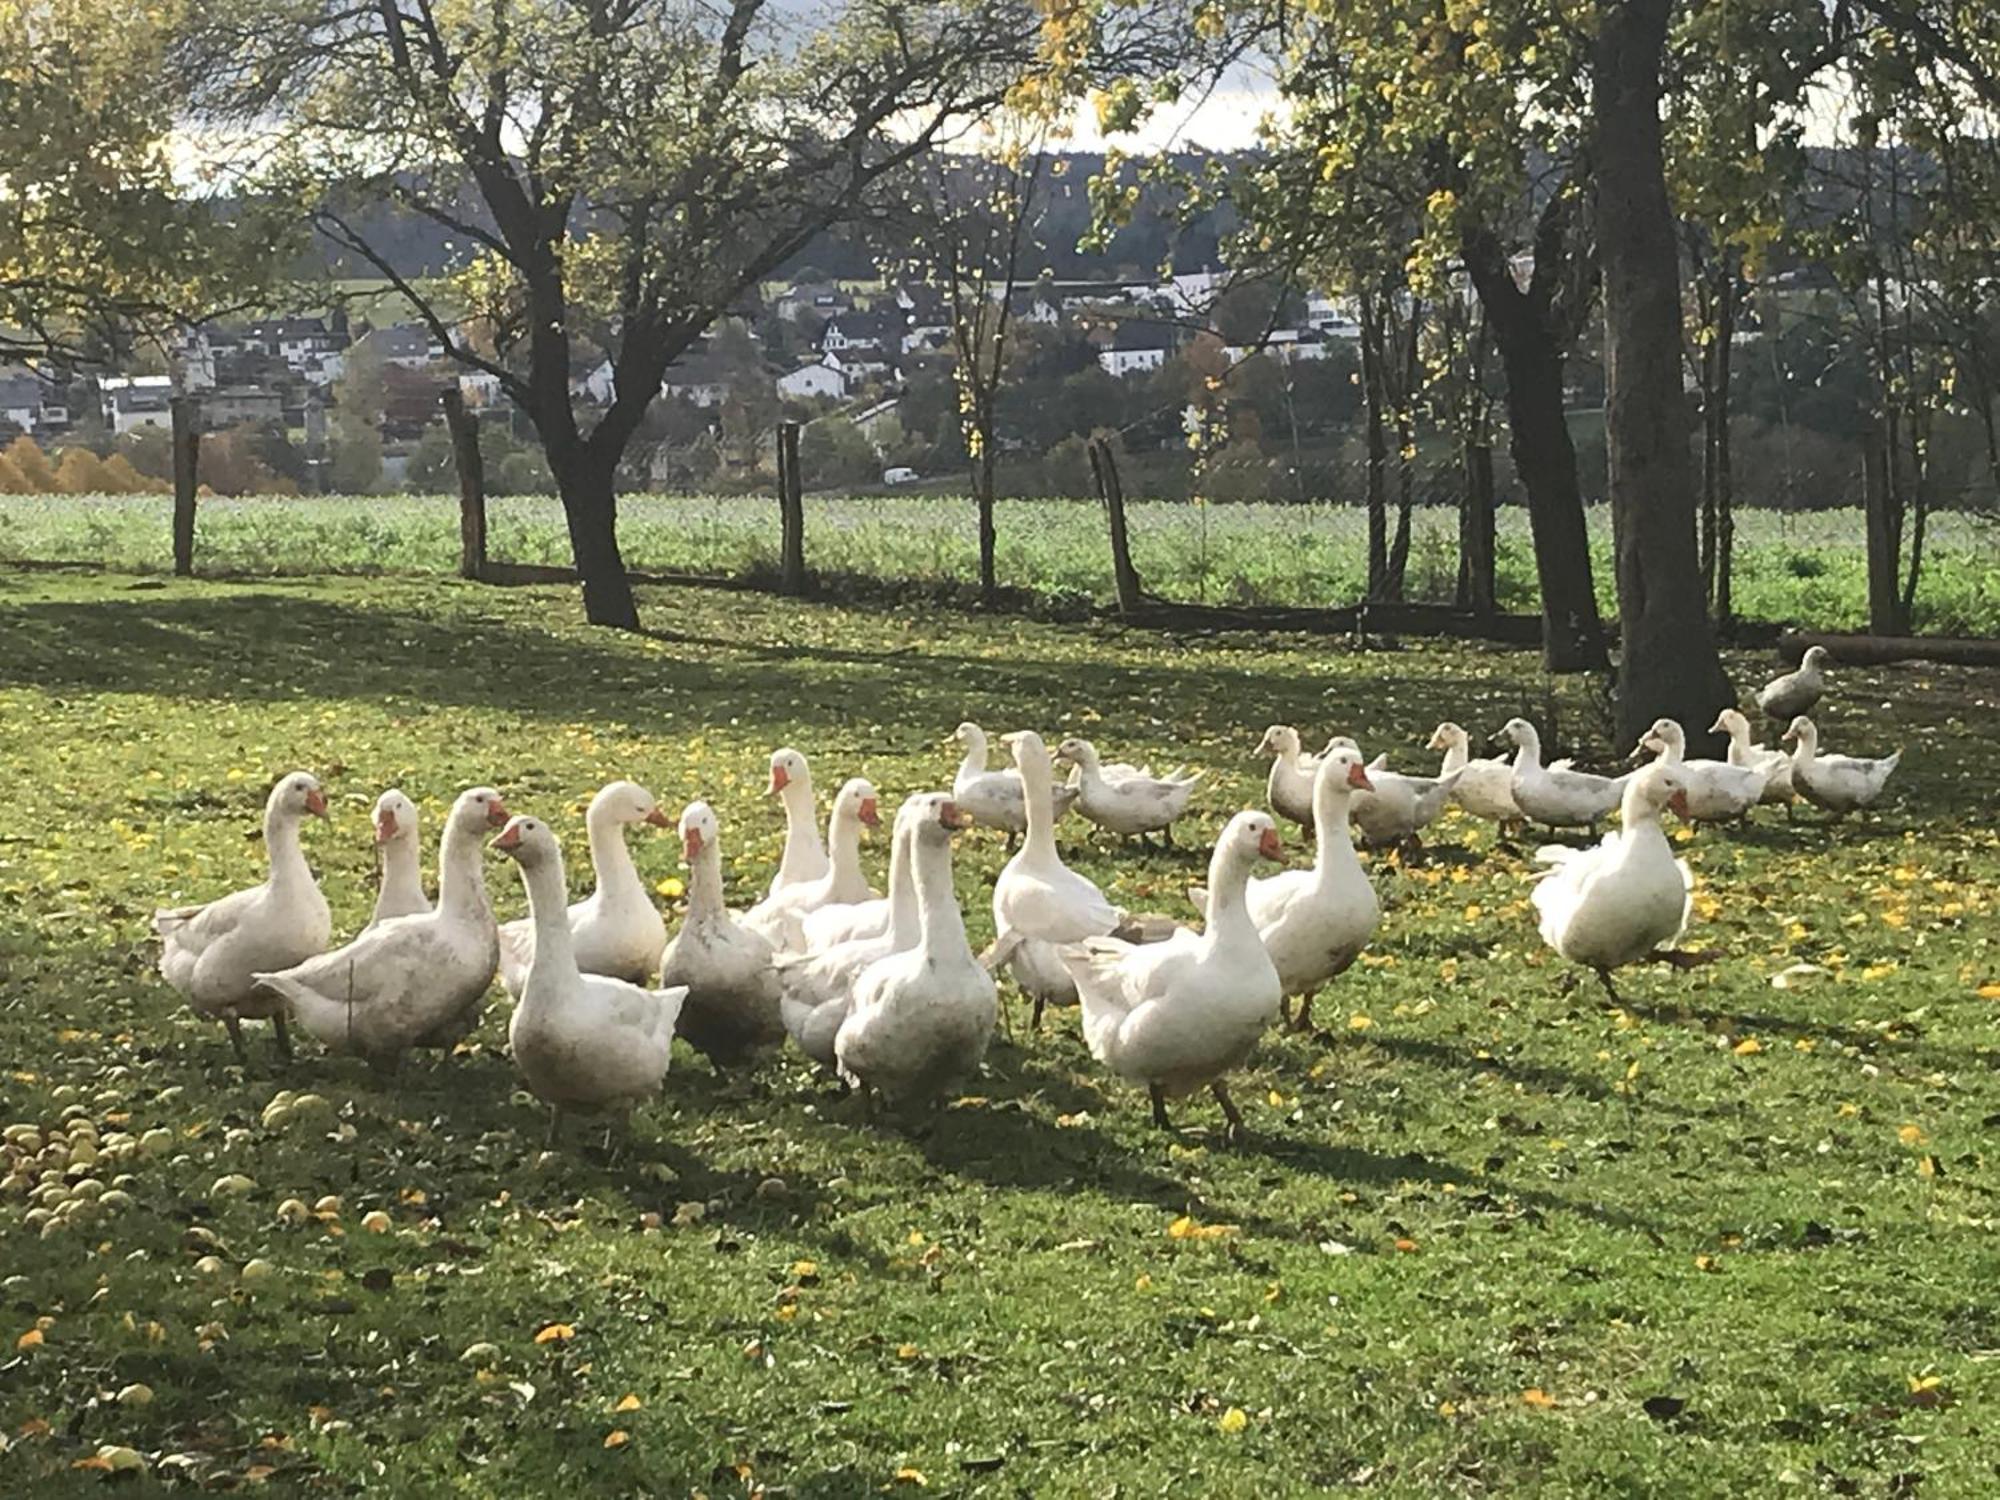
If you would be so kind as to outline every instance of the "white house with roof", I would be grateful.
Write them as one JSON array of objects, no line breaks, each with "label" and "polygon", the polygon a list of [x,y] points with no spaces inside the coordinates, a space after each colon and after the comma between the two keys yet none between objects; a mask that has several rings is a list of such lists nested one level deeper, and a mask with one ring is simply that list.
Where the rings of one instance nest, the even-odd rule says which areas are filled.
[{"label": "white house with roof", "polygon": [[1100,339],[1097,355],[1100,365],[1112,376],[1121,378],[1162,368],[1172,353],[1172,339],[1169,330],[1162,325],[1142,320],[1124,320],[1114,324]]},{"label": "white house with roof", "polygon": [[1256,345],[1225,345],[1221,353],[1230,365],[1260,354],[1282,363],[1289,363],[1320,360],[1327,357],[1327,342],[1325,337],[1314,329],[1274,329],[1265,341]]},{"label": "white house with roof", "polygon": [[0,368],[0,421],[31,435],[63,430],[69,426],[70,414],[60,388],[30,367]]},{"label": "white house with roof", "polygon": [[445,358],[445,348],[426,325],[415,323],[402,323],[372,330],[360,340],[360,345],[379,357],[384,364],[420,371]]},{"label": "white house with roof", "polygon": [[847,378],[834,355],[820,361],[801,366],[777,378],[776,387],[782,397],[795,400],[838,399],[846,394]]},{"label": "white house with roof", "polygon": [[115,434],[121,436],[148,427],[171,428],[170,404],[174,391],[172,378],[167,375],[105,377],[98,382],[106,423]]}]

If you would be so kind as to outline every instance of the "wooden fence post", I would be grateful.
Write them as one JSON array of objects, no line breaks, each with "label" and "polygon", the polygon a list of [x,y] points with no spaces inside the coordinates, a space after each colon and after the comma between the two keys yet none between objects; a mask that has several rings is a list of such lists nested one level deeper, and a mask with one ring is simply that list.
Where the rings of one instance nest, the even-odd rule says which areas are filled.
[{"label": "wooden fence post", "polygon": [[778,481],[781,527],[781,593],[795,598],[805,592],[804,520],[799,456],[801,424],[796,421],[786,421],[780,424],[777,443]]},{"label": "wooden fence post", "polygon": [[1483,615],[1492,615],[1497,611],[1494,471],[1491,445],[1484,443],[1467,443],[1463,450],[1464,473],[1461,506],[1460,562],[1455,601],[1458,607]]},{"label": "wooden fence post", "polygon": [[1114,452],[1108,440],[1102,437],[1092,437],[1087,448],[1095,485],[1108,519],[1117,606],[1121,615],[1133,615],[1142,608],[1144,591],[1131,558],[1121,481]]},{"label": "wooden fence post", "polygon": [[461,551],[460,576],[477,582],[483,575],[487,561],[487,524],[483,478],[483,460],[479,448],[477,420],[467,411],[462,393],[455,385],[442,392],[441,401],[450,438],[460,494]]},{"label": "wooden fence post", "polygon": [[1871,634],[1894,635],[1902,633],[1900,604],[1897,587],[1899,560],[1889,487],[1888,459],[1881,431],[1872,425],[1862,432],[1864,468],[1863,484],[1866,536],[1869,620]]},{"label": "wooden fence post", "polygon": [[172,523],[173,568],[177,576],[192,577],[199,447],[198,414],[193,398],[185,394],[170,397],[169,410],[171,427],[174,504]]}]

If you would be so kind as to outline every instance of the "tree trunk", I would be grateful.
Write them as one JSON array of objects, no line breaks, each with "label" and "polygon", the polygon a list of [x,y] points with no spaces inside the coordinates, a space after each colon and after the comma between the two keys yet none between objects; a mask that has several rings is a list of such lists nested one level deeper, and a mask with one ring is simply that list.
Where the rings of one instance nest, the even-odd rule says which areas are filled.
[{"label": "tree trunk", "polygon": [[1383,318],[1377,297],[1365,292],[1360,299],[1361,323],[1361,347],[1366,439],[1366,468],[1367,566],[1365,596],[1372,601],[1386,598],[1388,560],[1386,484],[1387,445],[1384,422],[1385,389],[1383,335]]},{"label": "tree trunk", "polygon": [[1709,619],[1695,537],[1695,476],[1690,458],[1682,381],[1682,316],[1677,238],[1666,186],[1660,113],[1661,69],[1672,0],[1626,0],[1602,7],[1594,63],[1593,107],[1596,136],[1596,230],[1602,266],[1607,384],[1606,423],[1622,650],[1615,733],[1618,746],[1633,745],[1658,716],[1679,720],[1693,744],[1714,745],[1706,727],[1735,697],[1718,655]]},{"label": "tree trunk", "polygon": [[983,608],[994,609],[998,604],[997,565],[996,561],[997,539],[995,520],[995,455],[993,451],[989,421],[983,427],[979,454],[974,458],[972,479],[977,512],[980,602]]},{"label": "tree trunk", "polygon": [[1093,436],[1087,448],[1096,489],[1107,516],[1117,605],[1122,616],[1137,613],[1143,602],[1144,591],[1131,557],[1121,477],[1118,470],[1115,453],[1106,439]]},{"label": "tree trunk", "polygon": [[1490,445],[1473,441],[1463,446],[1464,477],[1460,521],[1460,561],[1456,599],[1457,606],[1481,614],[1493,614],[1497,608],[1493,454]]},{"label": "tree trunk", "polygon": [[488,544],[482,457],[479,446],[477,424],[466,408],[462,393],[455,385],[442,392],[441,403],[450,439],[460,494],[461,551],[460,576],[476,582],[486,569]]},{"label": "tree trunk", "polygon": [[1714,566],[1711,597],[1714,620],[1721,629],[1728,630],[1733,622],[1733,458],[1731,428],[1731,395],[1734,338],[1738,305],[1744,289],[1732,264],[1729,271],[1721,314],[1716,389]]},{"label": "tree trunk", "polygon": [[1564,411],[1564,356],[1551,331],[1537,319],[1496,321],[1496,336],[1506,374],[1510,453],[1526,494],[1543,609],[1545,666],[1553,673],[1607,670],[1602,620],[1597,605],[1574,447]]},{"label": "tree trunk", "polygon": [[617,539],[614,463],[597,462],[587,450],[549,455],[565,514],[576,567],[582,585],[586,620],[593,625],[636,631],[640,626],[636,603]]},{"label": "tree trunk", "polygon": [[778,482],[781,530],[781,593],[796,598],[805,592],[804,522],[799,452],[801,425],[795,421],[786,421],[780,424],[777,442]]},{"label": "tree trunk", "polygon": [[1904,634],[1904,624],[1900,617],[1897,584],[1898,554],[1891,527],[1886,448],[1881,431],[1872,427],[1863,431],[1863,492],[1866,535],[1869,628],[1872,635],[1893,636]]},{"label": "tree trunk", "polygon": [[180,394],[170,399],[170,411],[174,504],[172,522],[173,569],[177,576],[192,576],[198,480],[199,433],[194,398]]}]

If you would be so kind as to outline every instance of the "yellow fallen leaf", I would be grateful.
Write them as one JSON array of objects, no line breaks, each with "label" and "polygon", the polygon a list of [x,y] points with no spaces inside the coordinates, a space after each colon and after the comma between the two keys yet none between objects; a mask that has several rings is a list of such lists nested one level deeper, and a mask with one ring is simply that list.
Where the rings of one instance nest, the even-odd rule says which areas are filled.
[{"label": "yellow fallen leaf", "polygon": [[2000,1000],[2000,983],[1989,983],[1978,987],[1977,994],[1982,998],[1993,1000]]},{"label": "yellow fallen leaf", "polygon": [[913,1467],[906,1466],[897,1469],[893,1476],[894,1481],[898,1483],[924,1487],[928,1484],[927,1477],[919,1470]]},{"label": "yellow fallen leaf", "polygon": [[17,1350],[25,1351],[42,1346],[45,1341],[43,1333],[40,1329],[31,1329],[19,1336],[17,1340]]},{"label": "yellow fallen leaf", "polygon": [[1916,1145],[1922,1143],[1926,1138],[1925,1133],[1920,1126],[1913,1123],[1907,1123],[1898,1129],[1898,1138],[1904,1145]]},{"label": "yellow fallen leaf", "polygon": [[606,1449],[613,1449],[622,1447],[630,1442],[630,1435],[626,1430],[615,1430],[608,1434],[604,1440],[603,1445]]},{"label": "yellow fallen leaf", "polygon": [[643,1404],[640,1399],[633,1393],[627,1393],[614,1407],[614,1412],[621,1413],[637,1410],[641,1408]]},{"label": "yellow fallen leaf", "polygon": [[1748,1037],[1737,1043],[1733,1049],[1734,1054],[1738,1056],[1747,1056],[1759,1054],[1763,1051],[1761,1043],[1753,1037]]},{"label": "yellow fallen leaf", "polygon": [[897,1350],[898,1358],[907,1361],[914,1360],[920,1357],[921,1351],[917,1345],[910,1343],[902,1343]]},{"label": "yellow fallen leaf", "polygon": [[668,877],[656,882],[656,892],[666,900],[679,900],[685,893],[685,884],[680,878]]},{"label": "yellow fallen leaf", "polygon": [[1400,1253],[1416,1253],[1419,1248],[1417,1242],[1408,1238],[1399,1238],[1394,1241],[1394,1248]]},{"label": "yellow fallen leaf", "polygon": [[534,1337],[534,1342],[539,1345],[555,1342],[565,1342],[574,1338],[576,1331],[573,1325],[561,1323],[551,1323],[539,1330]]},{"label": "yellow fallen leaf", "polygon": [[1371,1017],[1362,1013],[1351,1014],[1348,1025],[1350,1029],[1356,1031],[1364,1031],[1371,1028],[1374,1024]]},{"label": "yellow fallen leaf", "polygon": [[1530,1387],[1522,1392],[1522,1403],[1538,1409],[1548,1409],[1557,1406],[1557,1400],[1538,1387]]},{"label": "yellow fallen leaf", "polygon": [[1219,1429],[1224,1433],[1233,1434],[1242,1432],[1248,1426],[1248,1417],[1241,1408],[1232,1406],[1223,1413],[1218,1422]]},{"label": "yellow fallen leaf", "polygon": [[1153,1282],[1149,1274],[1141,1272],[1135,1279],[1134,1290],[1142,1292],[1152,1288]]},{"label": "yellow fallen leaf", "polygon": [[819,1270],[815,1261],[802,1259],[795,1262],[790,1271],[795,1280],[803,1280],[817,1276]]}]

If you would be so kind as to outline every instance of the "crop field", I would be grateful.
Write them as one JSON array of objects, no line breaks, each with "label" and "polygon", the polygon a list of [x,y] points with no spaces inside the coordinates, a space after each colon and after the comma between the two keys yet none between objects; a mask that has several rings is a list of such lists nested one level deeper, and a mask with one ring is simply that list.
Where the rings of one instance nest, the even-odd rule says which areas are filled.
[{"label": "crop field", "polygon": [[[1148,587],[1170,598],[1244,604],[1346,604],[1360,595],[1365,577],[1365,517],[1353,506],[1139,502],[1130,507],[1135,560]],[[458,541],[456,501],[438,497],[336,497],[204,500],[198,519],[197,567],[228,574],[307,576],[328,573],[437,574],[456,570]],[[1739,515],[1735,595],[1741,616],[1832,630],[1864,627],[1866,584],[1859,510],[1790,513],[1748,509]],[[806,499],[808,564],[821,572],[935,584],[976,579],[976,541],[970,500],[938,496],[815,497]],[[0,496],[0,561],[77,561],[130,570],[163,571],[170,558],[170,502],[162,496]],[[776,504],[763,498],[641,495],[621,500],[621,540],[633,568],[728,575],[777,570]],[[1000,502],[998,572],[1003,583],[1049,596],[1105,598],[1111,587],[1108,547],[1099,510],[1093,503],[1044,500]],[[1974,516],[1949,512],[1933,517],[1915,626],[1928,634],[2000,634],[2000,525]],[[517,497],[489,501],[491,556],[510,562],[567,564],[569,547],[560,509],[553,499]],[[1458,567],[1455,514],[1430,508],[1415,513],[1408,594],[1413,599],[1450,599]],[[1499,583],[1502,607],[1532,612],[1538,599],[1524,510],[1500,511]],[[1589,513],[1598,585],[1606,610],[1613,608],[1608,509]]]},{"label": "crop field", "polygon": [[[586,1129],[554,1153],[506,1055],[504,1002],[453,1056],[417,1059],[393,1080],[309,1049],[283,1068],[256,1034],[249,1068],[157,978],[147,914],[259,879],[258,812],[272,776],[299,765],[326,779],[334,810],[306,839],[344,935],[373,901],[368,806],[392,782],[438,819],[459,787],[487,781],[558,828],[582,888],[581,807],[613,775],[719,806],[733,898],[760,886],[782,840],[763,765],[779,742],[807,750],[824,785],[867,773],[888,802],[950,782],[943,736],[961,719],[1091,734],[1108,752],[1208,769],[1184,843],[1198,845],[1263,790],[1253,746],[1268,721],[1350,733],[1407,768],[1441,716],[1487,731],[1525,710],[1567,751],[1602,760],[1587,694],[1545,683],[1525,654],[1442,646],[1369,653],[1300,638],[1175,639],[1085,627],[847,610],[695,589],[646,591],[650,637],[581,630],[571,592],[396,579],[218,582],[0,572],[0,1389],[0,1494],[93,1492],[129,1451],[152,1485],[414,1495],[1288,1494],[1350,1487],[1383,1494],[1980,1495],[1994,1491],[2000,1311],[1994,1292],[2000,1044],[1999,804],[1981,752],[2000,723],[1996,674],[1926,667],[1840,672],[1822,720],[1836,749],[1909,751],[1882,812],[1841,826],[1773,810],[1679,845],[1698,875],[1692,943],[1724,955],[1696,972],[1627,972],[1617,1005],[1542,948],[1531,921],[1527,854],[1454,815],[1423,862],[1372,861],[1386,916],[1363,962],[1318,997],[1318,1036],[1272,1035],[1236,1084],[1251,1137],[1228,1149],[1206,1098],[1183,1102],[1172,1136],[1150,1128],[1144,1097],[1094,1065],[1065,1012],[1031,1035],[1019,1000],[981,1081],[936,1116],[867,1124],[795,1055],[726,1079],[684,1053],[614,1165]],[[1180,913],[1203,853],[1129,850],[1065,824],[1064,854],[1128,907]],[[961,835],[954,872],[975,943],[986,941],[999,840]],[[674,922],[681,876],[675,839],[639,833],[635,855]],[[494,858],[488,875],[503,917],[522,909],[514,871]],[[281,1090],[317,1094],[326,1110],[272,1108]]]}]

